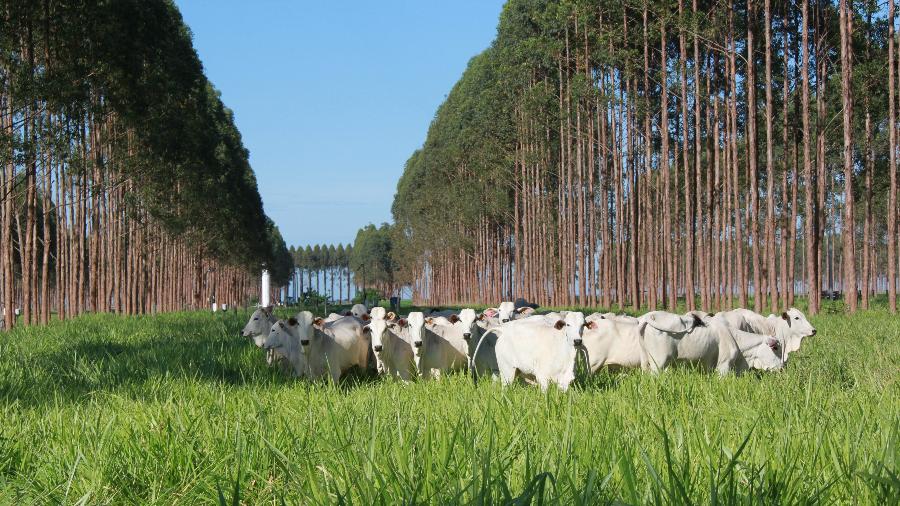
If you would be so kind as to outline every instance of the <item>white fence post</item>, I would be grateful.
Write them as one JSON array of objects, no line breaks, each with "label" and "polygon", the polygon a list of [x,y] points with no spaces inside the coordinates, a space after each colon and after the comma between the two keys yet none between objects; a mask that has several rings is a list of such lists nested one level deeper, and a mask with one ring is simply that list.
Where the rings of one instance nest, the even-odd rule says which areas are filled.
[{"label": "white fence post", "polygon": [[262,273],[261,290],[260,304],[262,307],[266,307],[270,305],[270,275],[268,269],[263,269]]}]

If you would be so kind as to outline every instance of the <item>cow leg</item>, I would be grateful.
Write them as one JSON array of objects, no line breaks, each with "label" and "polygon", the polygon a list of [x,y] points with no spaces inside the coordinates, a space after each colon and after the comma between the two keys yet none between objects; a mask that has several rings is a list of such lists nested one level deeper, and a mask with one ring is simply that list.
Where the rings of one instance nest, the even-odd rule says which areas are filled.
[{"label": "cow leg", "polygon": [[723,362],[718,364],[717,368],[716,368],[720,377],[724,377],[728,375],[731,371],[731,366],[729,362]]},{"label": "cow leg", "polygon": [[507,386],[511,384],[514,381],[516,373],[516,369],[514,366],[506,365],[499,365],[499,372],[500,378],[502,385]]},{"label": "cow leg", "polygon": [[336,384],[339,382],[341,375],[341,370],[339,367],[331,366],[329,367],[330,371],[330,376],[333,383]]}]

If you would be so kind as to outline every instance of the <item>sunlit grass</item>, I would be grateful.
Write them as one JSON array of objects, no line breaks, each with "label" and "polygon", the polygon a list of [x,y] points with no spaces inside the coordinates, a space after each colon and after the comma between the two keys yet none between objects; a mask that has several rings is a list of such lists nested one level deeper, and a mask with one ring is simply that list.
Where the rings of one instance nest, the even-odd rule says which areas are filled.
[{"label": "sunlit grass", "polygon": [[505,390],[486,380],[475,385],[463,374],[437,382],[407,384],[357,375],[336,387],[293,380],[264,365],[261,353],[237,335],[248,314],[176,314],[148,317],[88,316],[42,328],[17,329],[0,337],[0,502],[11,504],[81,503],[88,504],[214,504],[238,498],[245,504],[304,504],[350,502],[358,504],[528,502],[594,504],[617,501],[632,503],[891,503],[900,498],[900,385],[900,318],[878,311],[853,316],[827,315],[811,319],[819,330],[782,373],[725,378],[680,368],[656,378],[634,373],[583,378],[568,394],[516,385]]}]

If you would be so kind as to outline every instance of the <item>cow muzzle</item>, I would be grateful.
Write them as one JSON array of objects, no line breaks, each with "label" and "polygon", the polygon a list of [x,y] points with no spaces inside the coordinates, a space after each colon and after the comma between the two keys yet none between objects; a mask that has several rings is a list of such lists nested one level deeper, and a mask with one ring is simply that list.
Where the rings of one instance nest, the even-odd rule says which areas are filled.
[{"label": "cow muzzle", "polygon": [[469,332],[463,334],[463,338],[466,340],[469,340],[471,337],[471,333],[467,333]]},{"label": "cow muzzle", "polygon": [[503,323],[507,323],[511,320],[508,318],[507,319],[503,319],[502,322]]},{"label": "cow muzzle", "polygon": [[300,342],[302,346],[308,346],[310,343],[310,341],[308,340],[301,340]]},{"label": "cow muzzle", "polygon": [[373,345],[373,350],[376,352],[382,352],[383,348],[383,345]]},{"label": "cow muzzle", "polygon": [[817,330],[813,328],[811,336],[815,336],[817,334]]},{"label": "cow muzzle", "polygon": [[573,341],[574,346],[577,347],[581,347],[583,343],[583,340],[579,338]]},{"label": "cow muzzle", "polygon": [[422,344],[422,341],[415,341],[414,343],[414,347],[417,348],[421,348]]}]

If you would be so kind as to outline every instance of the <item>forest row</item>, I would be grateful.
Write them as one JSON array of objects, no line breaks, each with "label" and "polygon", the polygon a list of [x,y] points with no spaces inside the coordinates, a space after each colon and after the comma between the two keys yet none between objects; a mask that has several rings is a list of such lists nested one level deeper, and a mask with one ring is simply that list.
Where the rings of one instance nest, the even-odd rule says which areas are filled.
[{"label": "forest row", "polygon": [[231,114],[206,76],[178,10],[169,0],[140,0],[64,2],[56,0],[3,0],[0,4],[0,304],[5,328],[14,325],[18,308],[22,324],[45,323],[55,315],[62,319],[88,311],[110,311],[130,314],[206,307],[213,299],[226,304],[246,304],[259,295],[259,271],[265,264],[279,283],[286,283],[293,262],[274,224],[266,217],[244,146]]},{"label": "forest row", "polygon": [[494,43],[473,60],[436,113],[423,146],[409,157],[393,203],[396,270],[390,279],[396,286],[410,284],[419,302],[433,304],[496,301],[517,297],[554,306],[674,307],[682,299],[689,308],[712,309],[750,305],[758,311],[790,306],[797,296],[808,297],[810,313],[819,309],[824,291],[840,291],[850,312],[869,305],[873,293],[887,293],[891,310],[896,306],[897,264],[897,38],[894,2],[855,1],[683,0],[651,1],[511,0],[504,6]]}]

